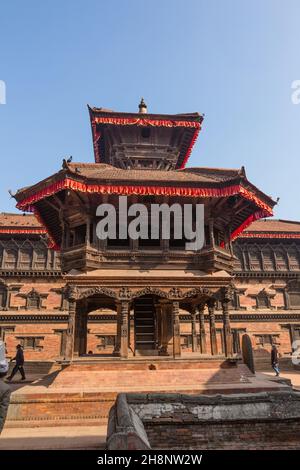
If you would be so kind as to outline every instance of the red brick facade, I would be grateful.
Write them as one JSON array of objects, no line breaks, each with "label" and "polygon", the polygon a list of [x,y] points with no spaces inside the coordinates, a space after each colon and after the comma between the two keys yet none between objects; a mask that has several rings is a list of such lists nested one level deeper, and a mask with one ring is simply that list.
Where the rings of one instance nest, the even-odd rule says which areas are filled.
[{"label": "red brick facade", "polygon": [[[59,261],[56,253],[57,263],[53,268],[53,262],[44,270],[37,269],[34,264],[37,254],[41,257],[41,253],[36,248],[40,245],[42,235],[30,234],[10,234],[2,233],[0,237],[2,247],[1,258],[2,265],[0,291],[1,308],[0,313],[0,326],[1,338],[5,340],[8,356],[13,356],[17,343],[23,344],[27,360],[55,360],[61,357],[65,332],[68,324],[68,306],[63,297],[64,281],[59,271]],[[235,242],[235,249],[238,259],[242,249],[249,262],[258,263],[258,254],[271,244],[276,255],[277,246],[289,261],[289,253],[293,254],[292,265],[279,266],[274,265],[274,270],[256,269],[250,269],[246,266],[236,265],[234,284],[237,292],[230,307],[230,319],[235,351],[238,352],[241,335],[245,332],[251,337],[256,356],[268,360],[271,343],[277,343],[281,356],[289,358],[292,350],[292,340],[300,339],[300,303],[298,299],[300,266],[299,261],[300,242],[288,226],[290,238],[279,244],[276,236],[279,227],[282,231],[286,223],[273,221],[275,231],[267,237],[256,235],[255,241],[247,235],[252,232],[249,228],[246,235]],[[96,354],[113,352],[116,333],[116,312],[109,309],[102,309],[89,315],[86,352]],[[192,325],[190,313],[180,309],[181,348],[183,352],[192,352]],[[222,310],[216,306],[216,321],[218,352],[222,353],[224,348],[222,337]],[[31,269],[19,269],[18,264],[22,259],[22,247],[30,240]],[[11,266],[11,246],[14,243],[18,250],[15,265]],[[206,314],[206,337],[208,352],[210,349],[210,338],[209,325]],[[20,222],[27,221],[27,216],[15,216],[13,220],[16,226],[16,217],[20,228]],[[51,260],[54,254],[49,250],[45,250],[44,255]],[[199,325],[196,321],[196,334],[199,335]],[[266,227],[270,231],[272,227],[272,221]],[[264,228],[264,222],[260,222],[259,229]],[[299,230],[300,223],[292,225]],[[132,329],[130,343],[134,342]],[[295,249],[299,258],[294,257]],[[258,251],[254,254],[254,245]]]}]

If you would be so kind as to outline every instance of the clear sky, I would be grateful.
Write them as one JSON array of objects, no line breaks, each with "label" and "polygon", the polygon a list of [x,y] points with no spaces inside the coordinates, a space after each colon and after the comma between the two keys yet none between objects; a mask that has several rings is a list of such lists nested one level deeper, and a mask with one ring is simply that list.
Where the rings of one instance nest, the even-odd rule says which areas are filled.
[{"label": "clear sky", "polygon": [[291,82],[300,79],[300,0],[108,0],[70,0],[32,1],[11,0],[2,3],[0,9],[0,79],[6,83],[6,105],[0,105],[0,211],[14,211],[14,199],[10,199],[7,191],[29,185],[59,170],[64,156],[72,155],[74,161],[93,161],[91,133],[86,104],[122,111],[136,111],[141,95],[145,98],[150,113],[205,112],[204,125],[188,165],[236,168],[244,165],[249,179],[269,195],[281,198],[274,215],[279,218],[300,220],[299,205],[300,105],[291,104]]}]

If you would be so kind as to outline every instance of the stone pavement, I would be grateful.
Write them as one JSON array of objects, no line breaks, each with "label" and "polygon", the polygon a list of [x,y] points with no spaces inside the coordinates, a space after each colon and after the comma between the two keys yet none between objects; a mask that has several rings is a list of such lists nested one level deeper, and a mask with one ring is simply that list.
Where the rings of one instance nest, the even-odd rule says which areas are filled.
[{"label": "stone pavement", "polygon": [[60,426],[59,427],[19,428],[11,428],[5,427],[0,436],[0,450],[60,450],[58,449],[71,450],[80,449],[89,450],[93,449],[95,450],[104,449],[106,437],[106,426],[70,426],[66,427]]},{"label": "stone pavement", "polygon": [[[286,371],[281,371],[279,378],[285,378],[290,380],[292,384],[294,389],[300,390],[300,370],[288,370]],[[267,375],[269,377],[275,377],[275,373],[272,371],[271,373],[268,369],[268,371],[263,371],[256,374],[258,377],[263,375]]]}]

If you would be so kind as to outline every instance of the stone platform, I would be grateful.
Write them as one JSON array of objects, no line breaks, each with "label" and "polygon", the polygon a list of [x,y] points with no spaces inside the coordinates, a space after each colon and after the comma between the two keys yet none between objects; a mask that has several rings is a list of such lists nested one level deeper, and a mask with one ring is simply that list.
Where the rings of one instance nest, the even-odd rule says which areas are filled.
[{"label": "stone platform", "polygon": [[255,377],[244,364],[227,361],[223,359],[180,359],[156,358],[120,360],[99,359],[95,360],[84,358],[69,365],[64,364],[62,370],[53,372],[40,379],[19,388],[12,395],[7,424],[8,427],[103,424],[107,422],[108,413],[118,394],[123,392],[130,393],[134,392],[147,393],[159,392],[214,395],[216,394],[253,393],[265,391],[277,391],[289,389],[288,384],[270,380],[261,374]]}]

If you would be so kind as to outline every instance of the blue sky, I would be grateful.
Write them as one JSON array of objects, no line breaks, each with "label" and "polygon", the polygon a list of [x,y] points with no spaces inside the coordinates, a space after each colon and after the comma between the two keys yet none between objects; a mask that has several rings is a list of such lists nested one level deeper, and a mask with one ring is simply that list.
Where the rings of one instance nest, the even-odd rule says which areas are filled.
[{"label": "blue sky", "polygon": [[145,98],[151,113],[205,112],[204,125],[188,165],[235,168],[244,165],[249,179],[269,195],[281,198],[274,215],[279,218],[300,220],[299,206],[300,105],[293,105],[291,99],[291,83],[300,78],[300,2],[296,0],[209,0],[109,0],[18,1],[12,0],[1,4],[0,19],[0,80],[6,81],[6,105],[0,105],[0,211],[14,211],[14,201],[6,192],[34,183],[60,169],[63,156],[73,155],[74,161],[93,161],[93,155],[90,126],[86,104],[123,111],[136,111],[141,95]]}]

